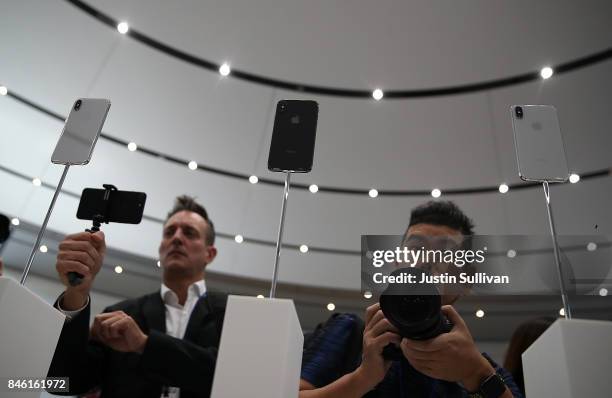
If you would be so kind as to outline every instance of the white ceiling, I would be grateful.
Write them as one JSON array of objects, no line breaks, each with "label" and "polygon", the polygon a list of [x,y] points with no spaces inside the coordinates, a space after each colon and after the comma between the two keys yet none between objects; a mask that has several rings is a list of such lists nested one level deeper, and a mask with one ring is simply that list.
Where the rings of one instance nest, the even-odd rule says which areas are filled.
[{"label": "white ceiling", "polygon": [[[543,81],[474,94],[424,99],[380,101],[311,96],[257,85],[196,68],[121,35],[66,2],[64,0],[2,2],[3,21],[0,25],[0,84],[37,103],[65,116],[77,97],[107,97],[113,103],[103,131],[112,136],[198,163],[237,172],[282,180],[266,170],[275,101],[284,98],[307,98],[319,101],[320,111],[314,169],[311,174],[295,176],[294,182],[353,188],[404,189],[448,189],[518,182],[508,108],[515,103],[543,103],[557,106],[571,169],[579,173],[611,166],[612,133],[612,60]],[[612,42],[612,2],[592,1],[587,5],[572,1],[374,1],[182,1],[108,1],[88,2],[116,19],[126,19],[133,28],[179,49],[219,63],[229,61],[235,68],[274,78],[353,89],[412,89],[464,84],[515,75],[577,58],[608,48]],[[147,191],[146,215],[163,218],[176,194],[196,194],[209,211],[220,232],[275,241],[280,210],[281,188],[197,172],[100,140],[90,166],[71,168],[64,188],[73,192],[111,182],[121,189]],[[289,197],[285,242],[358,251],[361,233],[397,234],[404,230],[411,208],[430,197],[367,197],[294,190]],[[62,169],[49,163],[50,156],[63,124],[8,97],[0,97],[0,165],[55,185]],[[456,201],[476,222],[478,234],[548,233],[542,190],[529,190],[446,197]],[[608,176],[552,189],[559,233],[612,235],[611,180]],[[285,250],[281,260],[280,280],[297,285],[359,290],[359,259],[354,256]],[[265,280],[272,275],[274,247],[246,243],[239,246],[230,239],[218,239],[219,256],[210,269],[218,274]],[[53,191],[0,171],[0,211],[40,225]],[[117,250],[154,260],[162,225],[146,220],[140,226],[106,225],[108,245]],[[88,225],[74,219],[78,200],[62,194],[49,228],[65,233],[84,229]]]}]

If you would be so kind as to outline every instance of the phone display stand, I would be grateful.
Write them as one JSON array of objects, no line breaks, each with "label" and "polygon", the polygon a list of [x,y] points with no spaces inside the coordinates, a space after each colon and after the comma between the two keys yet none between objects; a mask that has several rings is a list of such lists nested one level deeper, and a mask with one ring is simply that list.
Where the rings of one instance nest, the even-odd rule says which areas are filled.
[{"label": "phone display stand", "polygon": [[[530,159],[538,156],[532,152],[527,153],[527,158],[521,156],[518,144],[516,140],[516,130],[515,133],[515,148],[519,172],[519,176],[522,180],[542,183],[545,197],[547,213],[553,246],[554,257],[558,275],[562,300],[566,318],[571,319],[572,315],[566,286],[565,285],[565,277],[560,258],[560,253],[551,204],[551,199],[549,183],[560,182],[566,182],[568,178],[567,174],[562,180],[557,176],[549,176],[536,178],[523,176],[520,172],[522,161],[526,164],[538,164],[539,159]],[[567,171],[567,163],[565,158],[559,159],[564,166]],[[519,108],[523,106],[512,106],[511,109]],[[562,137],[560,137],[560,144],[562,150]],[[555,120],[556,118],[556,110],[555,112]]]},{"label": "phone display stand", "polygon": [[[7,379],[41,379],[46,377],[61,331],[65,318],[63,314],[51,306],[26,287],[9,278],[0,277],[0,379],[3,383],[7,383]],[[40,390],[32,392],[15,390],[14,392],[7,390],[7,385],[3,384],[0,395],[4,398],[38,398],[41,394]]]},{"label": "phone display stand", "polygon": [[[32,248],[22,275],[20,283],[24,285],[42,239],[46,230],[48,222],[53,211],[56,201],[64,182],[70,166],[87,164],[92,154],[101,131],[102,125],[100,125],[98,130],[94,136],[84,137],[80,137],[79,147],[84,147],[89,149],[89,156],[85,162],[82,153],[77,153],[77,149],[71,145],[71,143],[60,138],[53,153],[62,153],[62,161],[52,159],[54,164],[61,164],[65,166],[59,182],[56,188],[51,202],[42,225],[38,233],[36,241]],[[80,99],[75,102],[75,110],[77,104],[79,107],[82,100]],[[110,101],[104,100],[110,107]],[[66,121],[67,126],[71,118],[70,117]],[[103,124],[106,114],[105,114],[101,124]],[[66,131],[62,131],[62,137]],[[108,106],[105,111],[108,112]]]},{"label": "phone display stand", "polygon": [[[293,300],[275,298],[278,278],[279,263],[291,175],[301,169],[294,169],[288,164],[271,164],[270,159],[273,158],[274,148],[271,144],[268,166],[269,171],[285,172],[285,177],[280,220],[276,246],[274,267],[269,298],[261,299],[251,297],[229,296],[217,360],[211,397],[216,398],[262,397],[275,398],[297,398],[299,394],[299,384],[304,338]],[[282,133],[277,127],[278,111],[283,110],[282,101],[277,104],[277,114],[274,131]],[[314,126],[316,131],[316,116]]]},{"label": "phone display stand", "polygon": [[304,338],[293,300],[275,298],[279,260],[291,172],[287,172],[285,181],[273,276],[270,294],[270,298],[262,299],[251,297],[229,296],[225,316],[213,383],[211,398],[240,398],[248,396],[275,398],[297,398],[299,393],[299,382]]},{"label": "phone display stand", "polygon": [[59,182],[56,188],[51,202],[42,225],[38,233],[36,241],[32,248],[22,275],[20,283],[24,285],[30,270],[32,264],[34,260],[38,250],[38,248],[46,230],[47,226],[49,220],[56,202],[58,196],[60,192],[64,182],[70,166],[70,164],[66,164]]},{"label": "phone display stand", "polygon": [[522,358],[526,397],[551,398],[600,397],[610,396],[610,377],[609,372],[612,367],[612,356],[608,354],[612,343],[612,322],[577,319],[568,320],[564,319],[558,319],[523,353]]},{"label": "phone display stand", "polygon": [[553,215],[551,204],[551,199],[549,185],[549,181],[542,181],[545,198],[551,236],[553,245],[554,257],[559,279],[561,295],[563,304],[564,313],[567,319],[571,319],[572,317],[567,288],[565,284],[566,279],[565,277],[560,258],[560,253],[556,230]]},{"label": "phone display stand", "polygon": [[297,398],[299,393],[299,383],[304,339],[293,301],[288,299],[260,299],[252,297],[229,296],[227,304],[214,377],[211,398],[222,398],[264,397],[269,398]]},{"label": "phone display stand", "polygon": [[[64,169],[48,210],[26,264],[19,284],[8,278],[0,278],[0,378],[6,384],[8,378],[17,379],[40,379],[46,377],[64,322],[65,316],[34,293],[24,286],[30,269],[41,241],[70,166],[77,163],[70,159],[70,151],[66,150],[67,157],[65,162],[59,163],[64,165]],[[40,390],[32,392],[19,391],[15,392],[9,392],[4,384],[1,397],[40,397]],[[65,149],[61,139],[56,146],[56,150]],[[95,136],[91,146],[92,150],[98,136]]]},{"label": "phone display stand", "polygon": [[277,239],[275,255],[275,260],[272,280],[270,293],[269,298],[274,298],[276,293],[276,289],[278,277],[278,271],[280,256],[280,252],[282,244],[282,238],[284,227],[285,217],[288,198],[290,183],[291,172],[287,170],[284,185],[284,189],[281,208],[281,214]]}]

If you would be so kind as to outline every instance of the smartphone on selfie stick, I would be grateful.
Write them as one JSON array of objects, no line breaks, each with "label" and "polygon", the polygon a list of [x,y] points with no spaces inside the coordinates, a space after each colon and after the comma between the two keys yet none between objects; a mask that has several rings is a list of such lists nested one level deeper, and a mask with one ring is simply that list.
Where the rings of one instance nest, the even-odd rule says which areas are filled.
[{"label": "smartphone on selfie stick", "polygon": [[[92,227],[85,231],[93,233],[100,231],[101,223],[117,223],[138,224],[141,222],[146,200],[146,194],[142,192],[120,191],[113,185],[109,184],[103,184],[104,189],[99,189],[87,188],[83,190],[77,213],[77,219],[93,221]],[[75,272],[68,272],[68,279],[71,286],[76,286],[82,283],[83,276]]]}]

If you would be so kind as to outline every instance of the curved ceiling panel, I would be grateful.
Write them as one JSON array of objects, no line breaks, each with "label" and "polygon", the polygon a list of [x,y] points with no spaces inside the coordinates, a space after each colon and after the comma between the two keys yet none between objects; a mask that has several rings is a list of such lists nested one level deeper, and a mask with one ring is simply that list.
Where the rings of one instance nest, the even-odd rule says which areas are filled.
[{"label": "curved ceiling panel", "polygon": [[[222,2],[208,1],[183,2],[181,8],[169,2],[141,0],[132,2],[114,1],[90,1],[91,5],[119,20],[126,20],[137,29],[165,43],[219,63],[227,61],[238,68],[266,76],[306,83],[349,88],[372,88],[377,87],[401,89],[456,85],[504,77],[538,69],[543,65],[562,62],[607,48],[612,40],[609,24],[612,6],[604,0],[589,3],[589,7],[570,1],[502,1],[444,2],[383,0],[375,2],[361,1],[330,2],[322,0],[304,2],[231,0]],[[65,3],[57,7],[72,7]],[[83,13],[82,18],[91,18]]]},{"label": "curved ceiling panel", "polygon": [[[289,4],[269,0],[256,6],[251,2],[193,3],[180,9],[165,2],[91,2],[111,14],[125,18],[153,36],[212,59],[229,59],[244,68],[278,77],[352,87],[368,87],[372,84],[397,87],[435,86],[498,77],[531,69],[534,63],[569,59],[609,46],[612,33],[608,23],[609,4],[602,2],[584,8],[569,2],[544,4],[475,2],[469,6],[449,4],[444,10],[414,2]],[[274,105],[279,98],[299,98],[295,93],[275,90],[202,71],[145,47],[98,23],[66,2],[19,1],[5,5],[6,20],[0,27],[0,84],[60,114],[66,114],[75,97],[104,96],[113,102],[104,131],[113,136],[182,158],[241,173],[283,180],[266,169]],[[320,117],[314,168],[311,174],[295,176],[294,182],[356,188],[429,190],[459,188],[518,182],[508,108],[513,103],[549,103],[558,107],[571,169],[580,172],[610,168],[612,114],[609,109],[612,87],[610,61],[578,71],[529,84],[477,94],[405,101],[370,101],[308,96],[320,102]],[[71,168],[64,188],[73,192],[107,183],[148,193],[146,214],[162,220],[176,195],[183,193],[195,194],[209,211],[219,231],[228,235],[219,239],[220,255],[211,268],[220,274],[265,280],[271,275],[275,247],[254,243],[235,244],[233,234],[273,242],[277,232],[282,188],[197,172],[103,140],[99,141],[91,165]],[[288,244],[359,251],[359,235],[367,233],[402,233],[411,208],[431,197],[369,197],[295,191],[290,194],[285,239]],[[61,130],[61,123],[8,97],[0,97],[0,165],[55,185],[62,169],[48,161]],[[451,197],[476,221],[478,233],[548,233],[542,191],[536,189]],[[579,233],[612,233],[612,214],[607,209],[612,186],[609,176],[552,188],[560,233]],[[295,248],[283,250],[280,277],[284,282],[332,288],[357,289],[357,257],[313,251],[302,255]],[[40,225],[53,192],[0,170],[0,183],[10,188],[0,198],[0,211]],[[146,219],[141,226],[105,226],[110,247],[155,259],[161,223]],[[73,219],[78,200],[62,194],[49,228],[65,233],[83,230],[88,224]]]}]

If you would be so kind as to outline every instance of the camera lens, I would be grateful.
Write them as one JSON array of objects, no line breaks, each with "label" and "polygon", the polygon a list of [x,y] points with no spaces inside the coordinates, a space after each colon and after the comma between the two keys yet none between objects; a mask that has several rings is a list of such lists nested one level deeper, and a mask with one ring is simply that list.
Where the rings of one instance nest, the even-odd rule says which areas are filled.
[{"label": "camera lens", "polygon": [[[381,295],[379,300],[381,309],[387,320],[398,329],[401,336],[416,340],[425,340],[433,338],[452,329],[452,324],[441,311],[441,299],[438,289],[432,284],[416,284],[410,287],[403,284],[390,284]],[[383,349],[383,358],[390,360],[400,360],[403,356],[402,351],[391,343]],[[428,275],[429,273],[422,269],[416,268],[402,268],[392,272],[391,275],[402,273],[414,275],[415,280],[420,280],[423,274]]]},{"label": "camera lens", "polygon": [[[431,338],[450,330],[447,319],[441,312],[441,298],[437,289],[434,285],[426,284],[416,284],[412,286],[390,284],[380,298],[380,306],[386,318],[399,330],[401,335],[416,340],[423,340]],[[390,275],[397,275],[401,272],[414,275],[416,280],[421,280],[422,274],[429,274],[420,268],[404,268],[393,271]]]},{"label": "camera lens", "polygon": [[523,111],[522,107],[518,106],[515,109],[515,113],[517,118],[521,119],[523,116]]},{"label": "camera lens", "polygon": [[74,109],[78,111],[80,109],[82,102],[81,100],[77,100],[74,106]]}]

